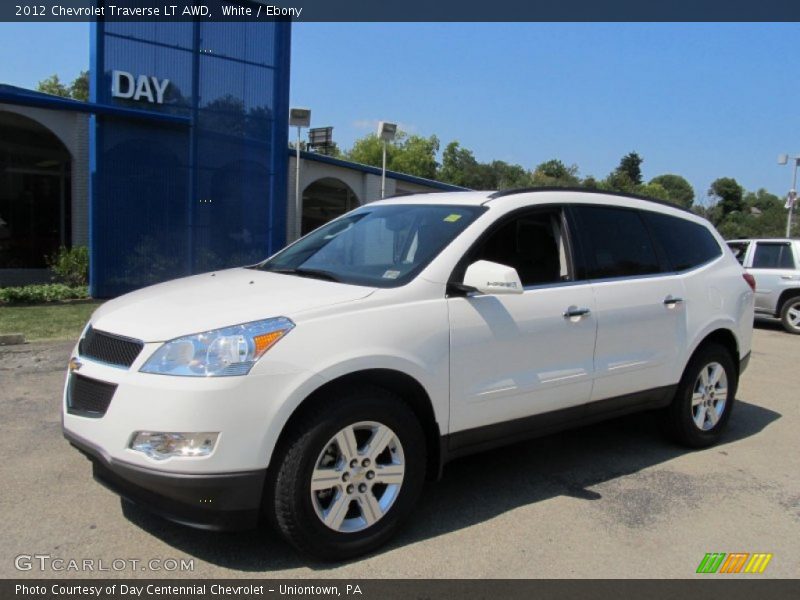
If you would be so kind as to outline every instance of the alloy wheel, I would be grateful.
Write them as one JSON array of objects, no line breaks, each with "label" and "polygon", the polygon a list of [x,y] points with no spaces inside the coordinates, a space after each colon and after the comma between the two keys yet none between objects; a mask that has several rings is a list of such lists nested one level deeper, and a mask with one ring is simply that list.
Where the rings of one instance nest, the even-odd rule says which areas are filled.
[{"label": "alloy wheel", "polygon": [[724,413],[728,398],[728,379],[724,368],[719,362],[712,362],[702,368],[694,385],[691,406],[692,416],[695,426],[702,431],[709,431],[715,427]]},{"label": "alloy wheel", "polygon": [[311,501],[316,515],[328,528],[341,533],[349,533],[361,531],[373,525],[387,514],[397,498],[405,475],[405,460],[401,443],[394,431],[385,425],[374,421],[365,421],[352,424],[342,429],[328,441],[315,463],[310,482]]}]

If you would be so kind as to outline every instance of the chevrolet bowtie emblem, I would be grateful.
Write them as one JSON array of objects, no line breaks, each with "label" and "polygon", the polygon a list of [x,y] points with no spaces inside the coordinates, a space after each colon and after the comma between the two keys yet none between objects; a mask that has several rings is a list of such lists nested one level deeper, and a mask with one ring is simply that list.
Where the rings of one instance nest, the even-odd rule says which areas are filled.
[{"label": "chevrolet bowtie emblem", "polygon": [[82,366],[82,363],[76,358],[74,357],[69,360],[68,367],[70,372],[78,371]]}]

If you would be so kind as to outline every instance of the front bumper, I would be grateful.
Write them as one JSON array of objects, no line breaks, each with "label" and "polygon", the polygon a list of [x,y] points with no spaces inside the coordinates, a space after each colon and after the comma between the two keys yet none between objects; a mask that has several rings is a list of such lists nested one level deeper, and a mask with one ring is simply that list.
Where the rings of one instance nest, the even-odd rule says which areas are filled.
[{"label": "front bumper", "polygon": [[254,528],[258,523],[266,473],[267,469],[223,474],[191,474],[156,471],[114,459],[92,444],[64,429],[64,437],[91,461],[95,480],[122,497],[152,512],[177,523],[208,530],[240,530]]}]

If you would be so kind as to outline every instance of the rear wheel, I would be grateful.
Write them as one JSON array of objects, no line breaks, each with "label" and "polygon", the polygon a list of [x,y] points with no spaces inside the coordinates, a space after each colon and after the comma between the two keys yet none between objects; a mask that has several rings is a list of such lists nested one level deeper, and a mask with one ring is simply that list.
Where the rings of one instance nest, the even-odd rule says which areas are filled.
[{"label": "rear wheel", "polygon": [[425,439],[417,419],[401,398],[386,390],[370,385],[327,394],[314,412],[309,411],[295,423],[287,437],[290,441],[278,458],[273,487],[275,522],[286,539],[304,553],[327,560],[342,560],[366,553],[385,543],[411,510],[421,491],[425,475]]},{"label": "rear wheel", "polygon": [[800,296],[796,296],[786,300],[783,304],[781,310],[781,321],[784,328],[787,332],[795,334],[800,334]]},{"label": "rear wheel", "polygon": [[733,406],[738,383],[738,373],[730,353],[725,347],[718,344],[708,344],[697,352],[686,368],[673,401],[667,410],[667,423],[669,432],[676,441],[693,448],[707,447],[716,443],[727,425]]}]

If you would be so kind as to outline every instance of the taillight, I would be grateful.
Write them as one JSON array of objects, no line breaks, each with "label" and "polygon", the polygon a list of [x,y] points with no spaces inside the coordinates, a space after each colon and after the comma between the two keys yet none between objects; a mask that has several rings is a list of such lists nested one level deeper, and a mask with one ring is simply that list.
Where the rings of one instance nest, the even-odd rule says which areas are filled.
[{"label": "taillight", "polygon": [[748,273],[745,273],[742,275],[744,279],[753,291],[755,292],[756,287],[756,283],[755,279],[752,275]]}]

